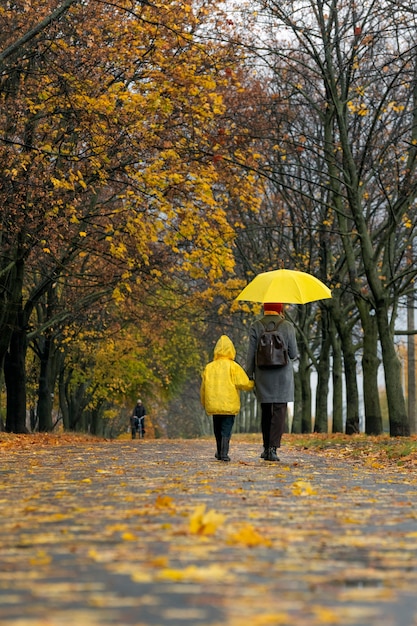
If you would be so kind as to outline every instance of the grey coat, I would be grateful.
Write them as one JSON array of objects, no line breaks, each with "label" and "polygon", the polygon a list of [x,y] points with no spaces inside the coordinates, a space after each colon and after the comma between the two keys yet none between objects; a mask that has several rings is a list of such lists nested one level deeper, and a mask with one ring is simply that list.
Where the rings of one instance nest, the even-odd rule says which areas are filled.
[{"label": "grey coat", "polygon": [[[290,361],[287,365],[279,368],[269,369],[260,369],[256,367],[255,360],[256,351],[259,338],[263,331],[263,327],[261,320],[257,320],[250,328],[249,346],[248,350],[246,366],[246,371],[249,377],[255,379],[255,393],[257,398],[260,403],[285,403],[294,401],[294,376],[292,360],[298,357],[298,352],[294,327],[288,320],[284,320],[280,326],[280,331],[287,344]],[[268,314],[261,319],[266,323],[277,320],[277,316]]]}]

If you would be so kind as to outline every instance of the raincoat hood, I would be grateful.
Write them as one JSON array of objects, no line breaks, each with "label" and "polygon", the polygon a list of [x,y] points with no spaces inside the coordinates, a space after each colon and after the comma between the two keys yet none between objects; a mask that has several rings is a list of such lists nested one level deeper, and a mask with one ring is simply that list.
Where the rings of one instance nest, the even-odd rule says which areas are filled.
[{"label": "raincoat hood", "polygon": [[214,349],[214,360],[221,359],[227,359],[234,360],[236,355],[236,351],[234,345],[229,337],[223,334],[218,340]]}]

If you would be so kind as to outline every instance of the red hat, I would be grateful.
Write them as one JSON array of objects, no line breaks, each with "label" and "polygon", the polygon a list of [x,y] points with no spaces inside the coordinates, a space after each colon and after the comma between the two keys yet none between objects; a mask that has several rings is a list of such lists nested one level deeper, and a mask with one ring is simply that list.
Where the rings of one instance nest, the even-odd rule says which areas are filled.
[{"label": "red hat", "polygon": [[283,310],[283,304],[281,303],[264,303],[263,305],[264,313],[270,312],[274,312],[280,314],[282,314]]}]

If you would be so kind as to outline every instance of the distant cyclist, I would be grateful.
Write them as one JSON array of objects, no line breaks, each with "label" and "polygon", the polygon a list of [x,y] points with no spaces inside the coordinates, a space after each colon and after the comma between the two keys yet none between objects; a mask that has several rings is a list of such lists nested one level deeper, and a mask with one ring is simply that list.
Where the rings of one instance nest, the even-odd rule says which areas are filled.
[{"label": "distant cyclist", "polygon": [[131,420],[135,418],[137,419],[137,425],[136,429],[140,438],[143,438],[145,434],[145,421],[146,411],[141,399],[138,399],[135,407],[133,413]]}]

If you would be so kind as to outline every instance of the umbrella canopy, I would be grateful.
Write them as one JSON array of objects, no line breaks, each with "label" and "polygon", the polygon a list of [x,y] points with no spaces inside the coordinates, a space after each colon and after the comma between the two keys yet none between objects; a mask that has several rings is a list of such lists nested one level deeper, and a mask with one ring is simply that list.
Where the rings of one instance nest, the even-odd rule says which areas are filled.
[{"label": "umbrella canopy", "polygon": [[281,302],[282,303],[303,304],[318,300],[331,298],[331,292],[329,288],[318,279],[308,273],[292,270],[280,269],[259,274],[248,284],[236,298],[238,300],[265,303]]}]

